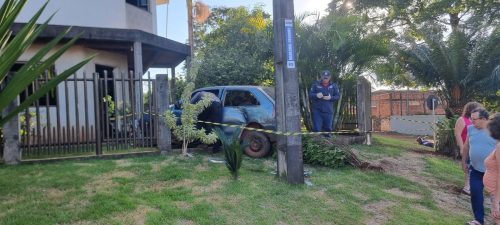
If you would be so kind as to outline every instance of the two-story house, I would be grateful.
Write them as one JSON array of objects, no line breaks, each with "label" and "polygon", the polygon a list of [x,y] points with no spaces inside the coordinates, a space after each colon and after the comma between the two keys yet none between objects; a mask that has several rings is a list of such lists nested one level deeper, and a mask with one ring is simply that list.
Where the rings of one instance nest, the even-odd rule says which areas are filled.
[{"label": "two-story house", "polygon": [[[71,32],[67,35],[68,39],[80,34],[81,36],[75,45],[56,61],[54,68],[56,72],[65,70],[90,55],[97,54],[90,63],[86,65],[66,82],[61,83],[55,92],[50,93],[49,97],[40,99],[38,109],[30,108],[31,114],[36,114],[38,118],[31,122],[25,122],[31,133],[31,142],[43,136],[39,142],[67,142],[76,135],[79,141],[95,138],[97,130],[94,129],[98,112],[102,116],[109,115],[113,116],[113,112],[99,112],[109,109],[102,106],[103,96],[110,96],[115,103],[118,113],[130,113],[130,107],[135,106],[135,111],[141,113],[139,109],[143,107],[142,96],[145,91],[141,82],[130,82],[131,78],[137,80],[142,79],[142,75],[150,68],[174,68],[186,59],[189,54],[189,46],[157,35],[157,16],[156,12],[157,4],[156,0],[50,0],[39,22],[40,24],[55,13],[46,30],[41,34],[37,40],[19,59],[17,69],[40,49],[48,41],[71,26]],[[12,29],[14,36],[46,1],[32,0],[26,4]],[[99,83],[99,96],[95,96],[95,83]],[[111,126],[110,124],[101,125],[103,132]],[[99,78],[99,82],[91,81]],[[0,0],[2,4],[6,1]]]}]

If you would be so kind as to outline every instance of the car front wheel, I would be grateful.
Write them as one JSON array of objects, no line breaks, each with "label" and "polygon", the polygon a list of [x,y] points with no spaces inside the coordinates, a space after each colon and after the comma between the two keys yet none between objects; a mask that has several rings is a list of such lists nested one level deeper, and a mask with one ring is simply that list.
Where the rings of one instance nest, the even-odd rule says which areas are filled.
[{"label": "car front wheel", "polygon": [[266,135],[260,132],[254,131],[250,131],[246,130],[242,135],[241,138],[242,142],[246,145],[244,152],[249,156],[255,158],[260,158],[264,157],[268,155],[271,149],[271,144],[269,140]]}]

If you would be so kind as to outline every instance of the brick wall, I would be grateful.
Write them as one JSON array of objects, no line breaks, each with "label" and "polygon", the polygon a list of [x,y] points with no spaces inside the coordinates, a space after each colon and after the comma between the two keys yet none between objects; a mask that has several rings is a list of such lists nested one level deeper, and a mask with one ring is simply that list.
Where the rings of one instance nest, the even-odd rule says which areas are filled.
[{"label": "brick wall", "polygon": [[[390,122],[390,116],[425,115],[431,115],[433,112],[426,107],[426,98],[430,95],[438,96],[436,92],[430,91],[427,92],[411,90],[407,91],[407,90],[381,90],[372,92],[372,122],[374,131],[391,131]],[[440,102],[436,110],[436,115],[444,115],[445,113],[442,102]]]}]

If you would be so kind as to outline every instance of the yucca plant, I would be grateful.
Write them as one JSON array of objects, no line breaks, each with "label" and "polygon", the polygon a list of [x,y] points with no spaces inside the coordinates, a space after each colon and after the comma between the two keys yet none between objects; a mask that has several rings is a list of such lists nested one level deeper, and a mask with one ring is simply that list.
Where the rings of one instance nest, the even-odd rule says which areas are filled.
[{"label": "yucca plant", "polygon": [[446,118],[437,123],[437,127],[436,134],[437,135],[436,146],[437,151],[451,157],[458,158],[460,154],[459,148],[456,143],[454,131],[454,127],[458,116],[455,116],[450,118]]},{"label": "yucca plant", "polygon": [[[39,25],[37,22],[48,3],[47,1],[20,31],[13,38],[11,28],[15,20],[28,0],[6,0],[0,9],[0,88],[0,112],[4,110],[7,106],[35,80],[52,66],[58,58],[62,56],[75,42],[79,35],[59,47],[58,45],[61,40],[69,31],[69,29],[62,33],[46,44],[14,74],[9,75],[10,70],[22,54],[29,48],[39,35],[48,25],[53,15],[43,23]],[[66,79],[91,60],[92,55],[79,63],[64,71],[56,75],[51,76],[50,80],[22,102],[18,106],[3,117],[0,114],[0,126],[31,105],[37,100],[55,88],[58,84]],[[49,54],[52,50],[54,52]]]},{"label": "yucca plant", "polygon": [[237,180],[239,176],[239,169],[241,168],[243,155],[243,151],[245,147],[246,143],[241,143],[239,138],[240,130],[236,130],[232,135],[228,135],[223,131],[219,128],[216,128],[215,131],[222,144],[223,149],[225,158],[225,164],[231,173],[234,180]]}]

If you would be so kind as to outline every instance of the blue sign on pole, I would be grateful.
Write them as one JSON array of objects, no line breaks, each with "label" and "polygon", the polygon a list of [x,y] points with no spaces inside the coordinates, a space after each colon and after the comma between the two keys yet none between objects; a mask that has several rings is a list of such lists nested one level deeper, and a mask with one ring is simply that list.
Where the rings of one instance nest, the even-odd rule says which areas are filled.
[{"label": "blue sign on pole", "polygon": [[285,45],[287,56],[287,68],[292,69],[296,67],[295,62],[295,33],[294,29],[293,20],[287,19],[285,21],[285,41],[286,47]]}]

